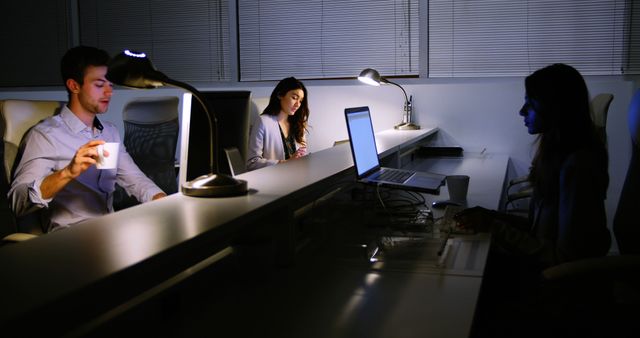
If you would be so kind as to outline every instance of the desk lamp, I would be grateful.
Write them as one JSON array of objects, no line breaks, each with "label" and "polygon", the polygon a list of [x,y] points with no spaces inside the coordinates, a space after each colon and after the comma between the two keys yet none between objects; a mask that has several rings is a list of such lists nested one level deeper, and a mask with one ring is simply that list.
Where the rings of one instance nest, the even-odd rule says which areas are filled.
[{"label": "desk lamp", "polygon": [[405,97],[405,101],[403,118],[402,122],[394,127],[395,129],[402,130],[415,130],[420,129],[419,125],[412,123],[412,96],[408,97],[405,90],[400,85],[380,76],[379,72],[374,69],[367,68],[362,71],[358,77],[358,80],[366,84],[376,86],[380,86],[380,84],[393,84],[401,89]]},{"label": "desk lamp", "polygon": [[[182,185],[181,190],[186,196],[209,197],[221,197],[242,195],[247,193],[247,182],[243,180],[238,180],[230,176],[220,173],[214,173],[214,146],[217,142],[217,120],[199,91],[188,84],[171,79],[155,68],[150,60],[142,53],[125,50],[113,58],[109,64],[107,76],[108,80],[116,84],[139,89],[151,89],[166,85],[174,86],[190,92],[202,106],[208,118],[210,134],[210,173],[196,178]],[[215,144],[213,138],[214,124],[216,128],[216,137]],[[218,152],[216,152],[215,161],[217,169],[218,161]]]}]

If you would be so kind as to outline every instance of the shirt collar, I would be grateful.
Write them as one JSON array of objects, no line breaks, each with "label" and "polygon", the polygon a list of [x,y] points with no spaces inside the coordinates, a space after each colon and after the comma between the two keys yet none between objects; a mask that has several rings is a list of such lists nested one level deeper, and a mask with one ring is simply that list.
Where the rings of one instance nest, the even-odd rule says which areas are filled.
[{"label": "shirt collar", "polygon": [[[74,133],[78,133],[88,128],[65,104],[60,113],[61,118],[70,129]],[[103,130],[103,126],[97,117],[94,118],[93,127],[94,127],[101,132]]]}]

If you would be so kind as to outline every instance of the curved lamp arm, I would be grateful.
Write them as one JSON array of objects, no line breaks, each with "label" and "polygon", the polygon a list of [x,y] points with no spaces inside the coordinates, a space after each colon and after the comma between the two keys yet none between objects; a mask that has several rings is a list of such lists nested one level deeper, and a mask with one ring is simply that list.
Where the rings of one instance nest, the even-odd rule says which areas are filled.
[{"label": "curved lamp arm", "polygon": [[[214,162],[217,169],[219,153],[214,151],[214,146],[218,144],[217,119],[208,106],[201,93],[191,85],[172,79],[156,69],[144,53],[135,52],[126,50],[115,56],[110,62],[106,78],[113,83],[130,87],[144,89],[151,89],[166,85],[171,85],[188,91],[196,98],[203,108],[208,120],[210,136],[209,143],[210,148],[209,157],[209,165],[210,173],[183,184],[182,191],[186,196],[219,197],[242,195],[248,193],[246,181],[242,180],[237,180],[230,176],[220,173],[214,174]],[[216,137],[214,143],[214,130]]]},{"label": "curved lamp arm", "polygon": [[383,83],[395,85],[401,89],[405,97],[405,104],[408,105],[409,101],[409,99],[406,92],[403,87],[398,84],[387,79],[383,77],[381,77],[381,82]]},{"label": "curved lamp arm", "polygon": [[[210,131],[209,136],[210,145],[209,150],[209,166],[210,172],[214,172],[214,168],[219,168],[219,154],[216,152],[214,157],[214,145],[219,143],[218,142],[217,120],[213,110],[209,110],[205,100],[200,92],[192,86],[183,82],[167,78],[164,83],[189,91],[197,100],[200,104],[204,110],[207,117]],[[215,131],[215,141],[214,138],[214,129]]]},{"label": "curved lamp arm", "polygon": [[387,79],[381,76],[377,70],[371,68],[367,68],[362,70],[358,77],[358,80],[364,83],[371,85],[378,86],[382,83],[395,85],[401,89],[405,98],[403,121],[399,124],[393,127],[396,129],[405,130],[411,130],[420,129],[420,127],[412,122],[412,97],[408,96],[406,92],[403,87],[398,84]]}]

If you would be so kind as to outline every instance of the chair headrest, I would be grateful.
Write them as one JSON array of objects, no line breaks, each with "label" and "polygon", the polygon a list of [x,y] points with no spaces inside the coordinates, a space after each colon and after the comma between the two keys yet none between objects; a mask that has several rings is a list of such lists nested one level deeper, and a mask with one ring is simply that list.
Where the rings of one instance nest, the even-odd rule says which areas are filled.
[{"label": "chair headrest", "polygon": [[27,130],[40,121],[50,116],[57,114],[62,106],[62,102],[54,101],[15,100],[9,99],[0,102],[0,113],[5,128],[3,136],[4,141],[18,146]]},{"label": "chair headrest", "polygon": [[141,124],[155,124],[169,121],[178,118],[179,100],[177,97],[145,97],[134,99],[126,104],[123,111],[123,120],[126,121]]},{"label": "chair headrest", "polygon": [[591,101],[592,108],[591,113],[594,124],[598,127],[606,128],[607,118],[609,107],[615,95],[608,93],[602,93],[595,96]]},{"label": "chair headrest", "polygon": [[628,124],[630,135],[635,145],[640,146],[640,89],[638,89],[632,99],[629,107],[628,118]]},{"label": "chair headrest", "polygon": [[22,139],[27,131],[44,118],[58,114],[64,103],[57,101],[14,100],[9,99],[7,100],[0,100],[0,131],[2,134],[4,149],[4,157],[2,160],[4,166],[7,182],[10,182],[10,176]]}]

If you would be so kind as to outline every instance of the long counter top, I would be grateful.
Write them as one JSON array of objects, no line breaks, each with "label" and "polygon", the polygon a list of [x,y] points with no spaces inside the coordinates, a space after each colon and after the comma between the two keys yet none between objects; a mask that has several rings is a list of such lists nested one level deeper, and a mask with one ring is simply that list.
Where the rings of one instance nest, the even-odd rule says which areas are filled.
[{"label": "long counter top", "polygon": [[[309,155],[302,159],[242,174],[237,177],[248,182],[250,192],[244,196],[221,198],[200,198],[184,196],[180,193],[81,223],[66,230],[52,233],[22,243],[0,247],[0,289],[4,290],[0,312],[0,326],[29,325],[33,316],[42,318],[40,329],[49,333],[66,332],[79,323],[91,320],[181,274],[188,274],[190,269],[203,262],[215,260],[215,255],[224,251],[230,239],[246,225],[260,221],[262,217],[280,209],[290,208],[317,198],[315,190],[330,180],[348,173],[353,164],[348,144],[341,144]],[[384,131],[377,134],[379,154],[385,156],[411,145],[436,132],[438,128],[427,128],[416,131]]]}]

